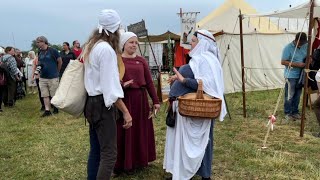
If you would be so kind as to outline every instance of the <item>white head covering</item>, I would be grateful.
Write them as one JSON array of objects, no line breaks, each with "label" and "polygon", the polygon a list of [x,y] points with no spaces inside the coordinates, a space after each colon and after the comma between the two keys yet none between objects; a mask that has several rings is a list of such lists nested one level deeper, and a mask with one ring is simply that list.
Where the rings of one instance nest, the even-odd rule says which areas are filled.
[{"label": "white head covering", "polygon": [[198,44],[191,50],[189,54],[192,58],[189,63],[190,66],[194,74],[195,79],[201,79],[203,82],[203,86],[204,92],[211,96],[216,97],[222,99],[222,105],[220,117],[220,121],[223,121],[223,119],[226,114],[226,108],[224,98],[224,85],[222,68],[220,63],[220,59],[219,50],[213,36],[209,31],[205,30],[198,30],[197,32]]},{"label": "white head covering", "polygon": [[120,37],[120,49],[123,49],[126,42],[132,37],[137,37],[137,35],[135,33],[131,32],[125,32],[121,34]]},{"label": "white head covering", "polygon": [[33,59],[37,56],[35,56],[35,52],[34,51],[30,51],[29,50],[28,55],[30,55],[34,58]]},{"label": "white head covering", "polygon": [[1,47],[0,48],[0,54],[5,54],[5,50]]},{"label": "white head covering", "polygon": [[103,33],[102,32],[103,29],[107,35],[109,35],[108,31],[111,31],[109,32],[114,33],[120,26],[121,21],[120,18],[119,14],[114,10],[110,9],[106,9],[101,11],[98,18],[99,19],[98,30],[99,28],[99,33]]},{"label": "white head covering", "polygon": [[[197,36],[198,40],[199,41],[197,45],[189,54],[191,56],[196,53],[196,54],[208,51],[214,54],[218,59],[221,64],[220,50],[217,48],[217,44],[214,37],[209,31],[205,30],[199,30],[195,32],[197,32]],[[202,45],[199,45],[200,44]]]}]

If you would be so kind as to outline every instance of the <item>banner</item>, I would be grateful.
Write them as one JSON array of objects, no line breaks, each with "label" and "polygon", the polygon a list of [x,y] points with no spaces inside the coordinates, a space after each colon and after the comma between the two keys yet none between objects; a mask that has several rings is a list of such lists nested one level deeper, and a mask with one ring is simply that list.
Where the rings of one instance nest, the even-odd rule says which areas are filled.
[{"label": "banner", "polygon": [[127,27],[129,29],[127,30],[134,33],[139,37],[147,36],[148,34],[148,32],[145,26],[145,21],[143,20],[134,24],[132,24]]},{"label": "banner", "polygon": [[196,29],[196,20],[197,14],[196,12],[192,13],[186,12],[188,13],[182,13],[181,18],[181,32],[180,45],[185,48],[187,49],[191,49],[191,39]]},{"label": "banner", "polygon": [[170,77],[169,73],[163,73],[163,71],[160,75],[160,84],[161,96],[162,102],[164,102],[168,101],[170,89],[170,83],[168,82]]}]

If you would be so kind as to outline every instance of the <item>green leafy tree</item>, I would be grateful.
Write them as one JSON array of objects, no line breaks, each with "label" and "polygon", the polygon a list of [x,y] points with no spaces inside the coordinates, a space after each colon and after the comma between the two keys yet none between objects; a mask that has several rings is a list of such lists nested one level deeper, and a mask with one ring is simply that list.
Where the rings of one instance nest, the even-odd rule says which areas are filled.
[{"label": "green leafy tree", "polygon": [[37,55],[38,51],[38,48],[36,44],[36,40],[32,40],[31,46],[31,50],[35,52]]},{"label": "green leafy tree", "polygon": [[62,45],[58,44],[59,45],[51,44],[49,42],[49,46],[59,51],[59,52],[62,51]]},{"label": "green leafy tree", "polygon": [[[37,48],[36,40],[32,40],[31,46],[31,50],[35,52],[37,54],[39,50],[38,46]],[[62,51],[62,45],[58,44],[59,45],[51,44],[49,42],[49,46],[59,51],[59,52]]]}]

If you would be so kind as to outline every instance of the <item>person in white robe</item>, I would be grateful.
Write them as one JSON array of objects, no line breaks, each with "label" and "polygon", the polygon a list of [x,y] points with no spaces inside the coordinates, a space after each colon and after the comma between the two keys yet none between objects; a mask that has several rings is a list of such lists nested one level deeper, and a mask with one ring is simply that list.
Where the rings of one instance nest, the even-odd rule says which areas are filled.
[{"label": "person in white robe", "polygon": [[34,62],[36,58],[35,53],[34,51],[30,51],[28,52],[28,56],[29,57],[25,58],[25,62],[26,66],[24,71],[27,79],[27,85],[29,88],[29,92],[27,93],[31,94],[31,93],[35,94],[37,90],[36,85],[37,87],[35,80],[33,80],[33,71],[35,64]]},{"label": "person in white robe", "polygon": [[[172,175],[172,180],[188,180],[194,176],[202,167],[203,162],[208,161],[203,157],[210,157],[210,165],[209,172],[199,173],[202,177],[202,179],[210,179],[211,174],[212,152],[213,147],[207,147],[209,141],[211,146],[213,143],[213,129],[214,119],[201,119],[186,117],[179,114],[178,105],[178,100],[172,102],[173,111],[176,112],[176,122],[174,127],[167,127],[163,168]],[[221,61],[218,47],[212,34],[206,30],[197,30],[192,38],[190,55],[191,59],[188,65],[191,69],[195,80],[202,80],[204,92],[210,96],[222,99],[221,111],[219,119],[222,122],[226,113],[226,108],[223,95],[224,90],[223,75],[222,68],[220,63]],[[186,78],[178,71],[174,69],[176,75],[170,78],[170,81],[177,81],[184,85],[188,85],[190,78]],[[173,83],[171,91],[176,91],[177,86]],[[211,156],[205,156],[206,153],[211,153]],[[211,151],[206,151],[206,149],[211,149]]]}]

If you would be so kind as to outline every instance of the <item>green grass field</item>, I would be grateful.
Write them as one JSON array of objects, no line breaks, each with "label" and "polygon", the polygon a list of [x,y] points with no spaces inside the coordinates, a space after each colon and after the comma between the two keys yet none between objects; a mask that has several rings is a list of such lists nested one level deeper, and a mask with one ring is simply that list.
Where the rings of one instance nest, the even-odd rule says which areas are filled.
[{"label": "green grass field", "polygon": [[[252,92],[247,93],[247,100],[248,118],[244,119],[242,115],[242,99],[240,93],[230,94],[226,96],[232,119],[226,118],[224,122],[216,122],[214,133],[215,143],[214,148],[213,179],[320,179],[320,139],[310,135],[320,130],[313,113],[307,109],[307,118],[304,138],[299,138],[300,126],[299,121],[282,122],[283,116],[283,101],[279,107],[275,130],[271,132],[267,143],[268,149],[261,149],[262,143],[267,130],[267,118],[274,110],[277,98],[280,90]],[[89,147],[88,129],[83,118],[76,119],[69,115],[63,113],[47,118],[40,118],[39,104],[36,95],[29,95],[24,100],[19,100],[14,108],[4,108],[4,112],[0,113],[0,179],[74,179],[86,179],[86,164]],[[148,168],[137,170],[134,175],[122,175],[114,179],[138,179],[164,179],[165,175],[162,165],[166,131],[164,105],[159,116],[154,121],[157,150],[157,160],[151,164]],[[199,176],[194,179],[201,179]]]}]

